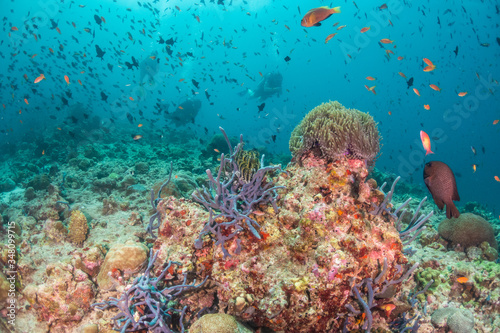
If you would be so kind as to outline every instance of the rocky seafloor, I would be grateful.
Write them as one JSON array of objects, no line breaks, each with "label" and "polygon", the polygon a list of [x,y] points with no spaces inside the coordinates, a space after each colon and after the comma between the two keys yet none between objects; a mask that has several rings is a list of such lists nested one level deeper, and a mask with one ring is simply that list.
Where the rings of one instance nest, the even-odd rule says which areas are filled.
[{"label": "rocky seafloor", "polygon": [[[78,146],[65,156],[50,154],[50,148],[41,156],[32,156],[36,143],[21,144],[14,156],[5,159],[2,165],[0,204],[0,332],[112,332],[125,322],[111,319],[128,306],[130,313],[121,317],[153,326],[152,317],[146,318],[148,310],[165,306],[164,321],[172,332],[277,332],[401,332],[500,332],[500,268],[497,249],[500,222],[477,203],[469,203],[462,207],[460,220],[449,222],[430,199],[419,206],[426,192],[401,180],[397,183],[391,203],[384,201],[396,176],[369,169],[362,160],[346,159],[329,162],[311,153],[281,168],[271,168],[247,192],[256,191],[250,199],[238,196],[227,210],[244,216],[236,226],[228,216],[211,216],[207,208],[212,204],[222,205],[221,193],[217,198],[217,184],[228,183],[231,173],[223,167],[218,180],[220,155],[214,148],[231,156],[223,137],[218,136],[202,149],[196,140],[159,145],[147,140],[137,144],[99,142]],[[135,301],[121,298],[134,284],[135,278],[146,277],[140,305],[132,306]],[[410,243],[400,233],[410,224],[430,215],[425,227]],[[9,276],[15,271],[15,322],[10,321]],[[152,281],[160,276],[163,293],[156,308],[146,304],[154,299]],[[411,197],[405,216],[394,214],[395,209]],[[62,144],[55,137],[44,142],[47,148]],[[157,193],[169,177],[172,168],[172,178],[157,200]],[[228,194],[236,195],[243,189],[239,183]],[[385,180],[388,184],[383,192],[378,188]],[[204,172],[212,169],[213,181]],[[204,186],[215,191],[196,191]],[[155,213],[156,218],[151,229],[150,219]],[[144,325],[136,330],[147,331]]]}]

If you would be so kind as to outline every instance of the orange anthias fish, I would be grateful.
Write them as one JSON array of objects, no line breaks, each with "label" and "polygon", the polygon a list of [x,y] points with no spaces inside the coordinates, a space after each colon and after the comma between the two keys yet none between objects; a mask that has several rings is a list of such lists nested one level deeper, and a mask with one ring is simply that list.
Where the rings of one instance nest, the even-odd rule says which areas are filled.
[{"label": "orange anthias fish", "polygon": [[458,95],[459,97],[463,97],[467,95],[467,92],[459,92]]},{"label": "orange anthias fish", "polygon": [[366,79],[371,81],[376,80],[374,77],[368,76],[367,75]]},{"label": "orange anthias fish", "polygon": [[329,35],[328,35],[325,40],[325,44],[329,42],[328,41],[332,39],[337,33],[333,33]]},{"label": "orange anthias fish", "polygon": [[426,110],[430,110],[430,106],[427,104],[428,105],[424,105],[424,107]]},{"label": "orange anthias fish", "polygon": [[321,24],[320,22],[328,18],[333,14],[341,12],[339,7],[329,8],[330,7],[326,6],[315,8],[308,11],[302,19],[300,24],[305,27],[320,26]]},{"label": "orange anthias fish", "polygon": [[68,86],[70,84],[69,77],[66,75],[64,75],[64,79]]},{"label": "orange anthias fish", "polygon": [[401,77],[406,78],[406,75],[404,73],[400,72],[397,73],[401,76]]},{"label": "orange anthias fish", "polygon": [[493,121],[493,125],[494,125],[498,124],[500,120],[498,119],[497,119]]},{"label": "orange anthias fish", "polygon": [[44,79],[46,79],[44,75],[45,74],[40,74],[40,76],[35,79],[34,82],[35,84],[38,83]]},{"label": "orange anthias fish", "polygon": [[497,182],[500,182],[500,178],[499,177],[495,175],[494,178]]},{"label": "orange anthias fish", "polygon": [[423,147],[426,151],[426,155],[430,154],[434,154],[435,153],[431,151],[431,144],[430,139],[427,133],[423,131],[420,131],[420,136],[422,143]]},{"label": "orange anthias fish", "polygon": [[433,84],[428,85],[434,90],[440,92],[441,90],[439,87]]},{"label": "orange anthias fish", "polygon": [[370,91],[374,94],[376,95],[376,91],[375,90],[376,86],[368,87],[366,84],[365,87],[368,91]]},{"label": "orange anthias fish", "polygon": [[420,94],[418,90],[419,89],[413,88],[413,92],[414,91],[416,95],[420,97]]},{"label": "orange anthias fish", "polygon": [[363,33],[371,29],[369,28],[371,27],[363,27],[360,32]]},{"label": "orange anthias fish", "polygon": [[462,284],[468,282],[468,278],[466,277],[459,277],[458,279],[457,277],[457,282],[461,283]]},{"label": "orange anthias fish", "polygon": [[392,40],[385,38],[383,39],[381,39],[380,42],[384,44],[388,44],[393,43],[393,40]]},{"label": "orange anthias fish", "polygon": [[436,67],[429,59],[425,58],[423,58],[423,61],[429,66],[426,66],[423,70],[424,72],[428,72],[433,71]]}]

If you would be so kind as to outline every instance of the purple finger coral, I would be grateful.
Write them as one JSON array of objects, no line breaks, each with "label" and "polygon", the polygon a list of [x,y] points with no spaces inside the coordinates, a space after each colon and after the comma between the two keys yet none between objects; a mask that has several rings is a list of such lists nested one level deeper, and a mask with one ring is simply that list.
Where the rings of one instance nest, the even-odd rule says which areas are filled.
[{"label": "purple finger coral", "polygon": [[184,328],[183,319],[187,309],[187,305],[180,309],[178,308],[179,298],[185,291],[198,288],[204,284],[208,277],[197,285],[195,280],[190,284],[187,283],[187,276],[185,275],[182,283],[175,285],[172,282],[173,277],[169,278],[167,274],[173,272],[173,265],[181,265],[176,262],[169,261],[158,277],[151,277],[153,265],[157,258],[158,252],[153,255],[153,250],[151,250],[149,263],[146,270],[143,275],[135,279],[131,287],[126,290],[120,298],[110,297],[107,301],[93,304],[92,307],[103,310],[115,307],[121,311],[111,319],[114,321],[114,329],[121,332],[132,332],[140,330],[145,330],[156,333],[173,333],[184,332]]},{"label": "purple finger coral", "polygon": [[[219,168],[215,179],[210,169],[206,170],[210,186],[199,189],[192,194],[193,200],[204,206],[209,213],[209,218],[195,243],[197,249],[202,249],[205,235],[212,235],[215,239],[215,246],[221,246],[225,258],[231,256],[225,247],[224,243],[243,231],[245,225],[258,240],[262,238],[257,230],[261,226],[249,216],[259,205],[271,203],[276,213],[278,209],[276,202],[276,190],[284,186],[274,186],[273,181],[268,181],[266,176],[270,171],[281,170],[281,166],[270,166],[264,167],[264,155],[262,156],[259,169],[252,171],[250,177],[247,169],[243,170],[238,158],[243,148],[243,137],[240,135],[240,143],[233,149],[224,130],[220,128],[228,144],[230,153],[229,158],[222,154]],[[236,253],[240,251],[239,246]]]}]

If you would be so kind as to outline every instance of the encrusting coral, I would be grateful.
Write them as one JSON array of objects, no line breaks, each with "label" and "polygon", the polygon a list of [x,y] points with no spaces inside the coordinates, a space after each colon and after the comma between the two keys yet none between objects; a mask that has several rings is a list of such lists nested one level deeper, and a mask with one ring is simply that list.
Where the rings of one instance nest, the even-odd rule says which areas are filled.
[{"label": "encrusting coral", "polygon": [[372,116],[355,109],[350,109],[346,108],[336,101],[324,103],[311,110],[293,131],[289,143],[290,150],[294,158],[300,158],[306,151],[319,149],[323,157],[333,161],[345,156],[350,159],[356,159],[365,160],[369,165],[373,162],[379,152],[380,146],[379,142],[380,138],[377,126]]},{"label": "encrusting coral", "polygon": [[82,244],[86,239],[89,228],[88,227],[87,220],[84,214],[80,210],[76,210],[71,212],[69,227],[69,237],[72,242],[78,245],[82,245]]}]

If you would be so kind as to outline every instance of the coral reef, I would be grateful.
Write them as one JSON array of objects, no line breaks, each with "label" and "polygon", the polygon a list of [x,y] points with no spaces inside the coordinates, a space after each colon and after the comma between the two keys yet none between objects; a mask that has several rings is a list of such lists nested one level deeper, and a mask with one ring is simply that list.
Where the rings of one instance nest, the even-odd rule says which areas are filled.
[{"label": "coral reef", "polygon": [[376,123],[370,115],[355,109],[348,109],[344,107],[339,103],[330,101],[329,103],[324,103],[318,106],[308,113],[292,132],[289,144],[290,150],[294,158],[298,159],[306,152],[312,149],[319,150],[324,158],[331,160],[336,160],[345,156],[351,159],[359,159],[364,160],[369,164],[373,163],[380,149],[379,134]]},{"label": "coral reef", "polygon": [[232,316],[226,314],[220,313],[214,314],[207,314],[203,316],[191,325],[189,332],[192,333],[253,333],[253,331],[239,322]]},{"label": "coral reef", "polygon": [[71,241],[72,242],[78,245],[82,245],[86,239],[89,228],[87,223],[87,219],[82,212],[78,210],[71,211],[69,226],[69,230],[68,234]]},{"label": "coral reef", "polygon": [[442,308],[435,311],[432,315],[431,320],[434,326],[438,328],[444,327],[448,327],[452,332],[457,333],[471,333],[475,332],[474,327],[474,317],[472,313],[466,309],[459,309],[452,307]]},{"label": "coral reef", "polygon": [[441,237],[449,241],[453,245],[455,246],[459,244],[466,248],[472,246],[478,246],[485,241],[489,243],[491,247],[497,250],[498,246],[492,226],[483,218],[471,213],[463,213],[459,218],[445,219],[439,224],[438,231]]},{"label": "coral reef", "polygon": [[148,252],[147,247],[140,243],[127,242],[126,244],[116,244],[108,251],[106,255],[97,277],[97,283],[102,291],[113,288],[118,285],[123,284],[127,277],[130,277],[133,273],[137,273],[144,265],[146,261]]},{"label": "coral reef", "polygon": [[[205,215],[190,204],[171,199],[159,201],[157,209],[164,222],[160,226],[155,246],[163,258],[170,252],[171,259],[179,262],[187,269],[195,269],[196,275],[202,278],[207,276],[218,285],[225,287],[215,290],[219,306],[238,319],[256,325],[289,332],[323,332],[329,329],[340,329],[350,312],[344,305],[356,303],[355,298],[349,295],[354,285],[364,279],[374,279],[381,275],[372,286],[381,292],[388,281],[394,281],[390,295],[385,295],[384,304],[396,297],[402,281],[409,276],[402,270],[407,261],[401,251],[402,247],[398,231],[391,225],[392,215],[368,215],[373,201],[382,200],[374,188],[361,202],[353,195],[369,174],[363,161],[347,160],[333,164],[309,155],[303,159],[303,166],[289,165],[286,172],[276,176],[276,185],[285,187],[279,191],[278,205],[282,208],[277,212],[269,202],[260,204],[248,215],[261,225],[259,233],[260,239],[251,232],[238,232],[222,246],[213,246],[208,242],[204,242],[203,247],[193,246],[192,239],[197,238],[202,226],[191,221],[200,219]],[[380,320],[379,311],[373,313],[374,328]],[[222,233],[225,238],[236,230],[234,226]],[[381,300],[372,303],[375,307],[381,305]],[[385,258],[387,265],[383,271],[382,266]],[[351,322],[347,325],[351,328],[357,323]]]},{"label": "coral reef", "polygon": [[[274,182],[266,179],[267,173],[277,170],[281,170],[281,166],[264,166],[264,155],[261,160],[259,169],[249,169],[245,159],[256,157],[252,154],[240,153],[243,146],[243,136],[240,137],[240,143],[233,149],[224,130],[220,128],[226,139],[230,152],[229,158],[225,158],[224,154],[221,155],[221,160],[216,179],[212,176],[210,169],[206,170],[209,180],[209,188],[204,187],[193,193],[193,199],[205,207],[209,213],[209,218],[195,243],[196,249],[202,249],[205,236],[210,234],[216,237],[215,247],[220,245],[225,257],[231,256],[225,246],[225,242],[230,240],[244,229],[242,225],[244,221],[255,238],[261,239],[261,235],[257,231],[255,227],[259,227],[258,223],[249,215],[261,205],[271,203],[275,211],[277,211],[276,200],[276,190],[283,186],[274,186]],[[238,243],[237,255],[240,249]],[[248,181],[245,176],[250,177]]]},{"label": "coral reef", "polygon": [[9,192],[15,189],[16,185],[16,184],[12,179],[8,178],[6,179],[2,179],[0,182],[0,192]]},{"label": "coral reef", "polygon": [[[104,302],[91,305],[98,309],[103,310],[113,307],[117,307],[121,312],[116,315],[113,319],[114,323],[114,329],[123,332],[137,331],[143,329],[152,330],[159,333],[175,333],[171,330],[178,327],[184,333],[184,325],[183,320],[188,306],[184,306],[181,310],[176,308],[179,296],[189,290],[198,288],[206,282],[208,276],[200,283],[196,286],[196,280],[190,284],[186,284],[187,280],[187,274],[184,274],[183,282],[176,284],[172,284],[175,279],[176,271],[174,265],[179,266],[179,263],[169,261],[167,265],[157,277],[151,277],[153,265],[157,258],[158,252],[153,255],[153,250],[151,250],[149,263],[143,275],[135,279],[131,287],[127,289],[119,299],[113,298]],[[174,324],[174,317],[179,317],[178,324]]]},{"label": "coral reef", "polygon": [[1,273],[0,274],[0,308],[1,308],[5,306],[7,302],[10,285],[5,276]]},{"label": "coral reef", "polygon": [[[425,192],[419,186],[371,168],[379,145],[368,145],[369,155],[355,156],[349,145],[337,156],[319,145],[330,136],[317,136],[312,146],[300,146],[307,135],[294,137],[294,161],[282,170],[274,165],[266,167],[261,158],[265,150],[244,150],[242,139],[227,144],[228,137],[219,133],[208,147],[198,137],[171,129],[168,133],[150,132],[156,138],[151,144],[145,139],[132,143],[105,138],[99,143],[70,144],[63,131],[43,144],[52,146],[39,158],[25,163],[21,153],[0,168],[18,187],[0,194],[0,270],[8,271],[7,222],[14,221],[17,308],[16,331],[39,333],[48,331],[73,333],[139,329],[160,330],[160,321],[173,332],[207,330],[207,325],[218,332],[283,332],[288,333],[343,332],[424,332],[443,333],[450,331],[493,333],[500,324],[500,266],[492,238],[467,246],[446,241],[438,233],[439,216],[432,215],[432,205],[425,205]],[[492,224],[494,236],[500,230],[498,218],[479,204],[469,203],[465,208]],[[73,213],[90,228],[84,241],[69,241],[68,230],[72,228]],[[5,282],[0,271],[0,332],[15,329],[5,325]],[[331,119],[308,118],[315,127],[329,123]],[[437,320],[440,309],[457,309]],[[344,109],[338,103],[327,103],[326,109]],[[24,152],[37,148],[24,142]],[[337,116],[338,110],[316,114]],[[373,124],[370,116],[358,116]],[[346,127],[345,131],[359,131],[355,127]],[[383,186],[384,181],[392,185],[390,190]],[[93,308],[89,304],[106,300]],[[153,188],[152,195],[144,190]],[[463,228],[465,235],[472,229]]]},{"label": "coral reef", "polygon": [[94,284],[90,281],[85,273],[67,263],[59,263],[54,265],[48,265],[45,271],[46,277],[45,282],[39,285],[32,284],[27,286],[23,292],[32,307],[36,309],[40,320],[47,322],[55,330],[63,330],[67,323],[73,321],[80,321],[89,309],[92,301],[95,296]]}]

